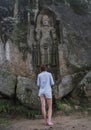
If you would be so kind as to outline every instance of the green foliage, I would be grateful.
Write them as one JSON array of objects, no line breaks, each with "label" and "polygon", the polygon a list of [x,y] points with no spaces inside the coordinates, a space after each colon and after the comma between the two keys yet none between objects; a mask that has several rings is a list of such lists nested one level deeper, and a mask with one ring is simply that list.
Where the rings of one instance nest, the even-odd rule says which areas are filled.
[{"label": "green foliage", "polygon": [[0,117],[0,125],[2,125],[6,127],[10,125],[11,123],[11,121],[6,118]]},{"label": "green foliage", "polygon": [[66,97],[62,99],[57,101],[56,102],[57,111],[60,111],[62,115],[63,114],[68,115],[74,113],[78,112],[77,113],[79,112],[83,114],[83,116],[87,115],[91,115],[91,106],[88,106],[87,103],[80,103],[79,100],[77,100],[73,98],[69,97],[70,98]]},{"label": "green foliage", "polygon": [[60,110],[64,110],[64,106],[61,101],[57,101],[56,104],[57,109]]},{"label": "green foliage", "polygon": [[85,111],[89,109],[88,108],[86,104],[80,104],[80,109],[81,111]]},{"label": "green foliage", "polygon": [[69,113],[73,112],[73,106],[71,106],[71,104],[65,99],[61,100],[62,101],[58,100],[56,102],[56,106],[57,110],[62,112],[64,114],[69,115]]},{"label": "green foliage", "polygon": [[0,103],[0,116],[3,117],[13,117],[11,116],[17,117],[17,116],[21,117],[32,118],[30,119],[35,118],[36,115],[40,113],[39,112],[38,110],[32,110],[18,103],[15,104],[9,101],[5,100],[1,100]]}]

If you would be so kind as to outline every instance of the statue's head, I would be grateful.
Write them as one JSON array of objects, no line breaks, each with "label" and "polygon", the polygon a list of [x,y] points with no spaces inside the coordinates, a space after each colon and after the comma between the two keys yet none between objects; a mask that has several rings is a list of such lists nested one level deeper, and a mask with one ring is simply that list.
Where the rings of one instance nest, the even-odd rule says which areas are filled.
[{"label": "statue's head", "polygon": [[48,26],[49,24],[49,17],[47,15],[43,15],[42,19],[42,23],[44,26]]}]

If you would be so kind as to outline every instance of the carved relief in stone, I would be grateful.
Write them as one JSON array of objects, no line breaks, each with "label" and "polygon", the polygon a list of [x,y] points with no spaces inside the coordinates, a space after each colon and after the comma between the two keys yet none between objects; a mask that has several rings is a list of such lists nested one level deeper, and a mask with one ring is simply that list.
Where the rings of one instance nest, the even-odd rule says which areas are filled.
[{"label": "carved relief in stone", "polygon": [[37,60],[35,61],[38,61],[37,65],[45,64],[50,66],[54,66],[58,64],[57,62],[58,56],[58,48],[57,50],[58,46],[57,37],[56,33],[56,29],[49,23],[51,23],[50,21],[50,17],[49,19],[48,15],[44,15],[41,17],[41,21],[40,25],[37,25],[36,32],[36,42],[37,52],[38,56],[37,54]]}]

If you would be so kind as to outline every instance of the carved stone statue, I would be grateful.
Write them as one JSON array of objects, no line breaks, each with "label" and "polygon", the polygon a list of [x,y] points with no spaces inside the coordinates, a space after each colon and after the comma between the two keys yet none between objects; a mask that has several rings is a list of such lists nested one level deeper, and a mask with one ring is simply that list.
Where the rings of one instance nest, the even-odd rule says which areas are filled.
[{"label": "carved stone statue", "polygon": [[38,65],[40,64],[44,64],[52,66],[57,64],[58,54],[57,56],[58,52],[57,53],[58,49],[57,49],[58,47],[56,31],[54,27],[50,25],[50,20],[48,16],[47,15],[43,15],[41,21],[41,26],[36,28],[36,39],[37,43],[36,47],[38,45],[40,49],[37,49],[40,51],[37,56],[37,60],[41,63],[37,63]]}]

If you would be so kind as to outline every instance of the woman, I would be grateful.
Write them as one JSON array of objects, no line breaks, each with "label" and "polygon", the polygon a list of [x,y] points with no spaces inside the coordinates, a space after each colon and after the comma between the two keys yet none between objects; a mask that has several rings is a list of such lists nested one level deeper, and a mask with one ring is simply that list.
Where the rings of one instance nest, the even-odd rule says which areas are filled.
[{"label": "woman", "polygon": [[[41,72],[42,73],[38,74],[37,81],[37,85],[39,88],[39,92],[38,96],[40,97],[41,105],[42,114],[45,121],[45,124],[49,125],[53,125],[53,123],[51,119],[52,117],[52,86],[54,85],[54,81],[51,73],[47,72],[46,69],[45,65],[42,65],[41,68]],[[47,120],[46,107],[46,102],[47,100],[48,110],[48,118]]]}]

